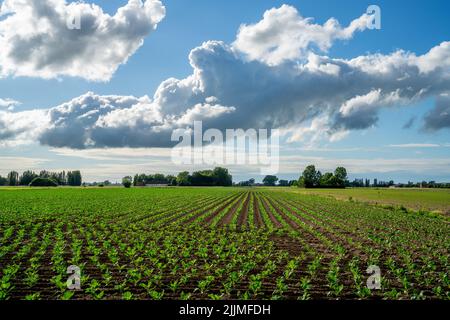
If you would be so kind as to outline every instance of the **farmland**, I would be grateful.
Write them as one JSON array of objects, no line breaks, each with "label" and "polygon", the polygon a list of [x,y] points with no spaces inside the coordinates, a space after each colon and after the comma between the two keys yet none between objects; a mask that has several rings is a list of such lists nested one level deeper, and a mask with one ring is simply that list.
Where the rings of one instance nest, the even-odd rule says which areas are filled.
[{"label": "farmland", "polygon": [[[258,188],[132,188],[62,188],[58,189],[0,189],[0,299],[292,299],[450,299],[449,263],[450,235],[449,218],[444,215],[431,216],[295,192]],[[67,268],[70,264],[81,267],[81,291],[67,289]],[[381,290],[368,290],[366,269],[372,265],[379,266],[381,271]]]},{"label": "farmland", "polygon": [[[294,191],[303,194],[312,194],[333,197],[340,200],[346,200],[350,199],[375,204],[399,206],[403,206],[410,209],[416,210],[439,211],[445,213],[450,213],[450,189],[408,189],[396,188],[392,189],[384,188],[350,188],[348,189],[297,189]],[[288,191],[292,192],[292,188]]]}]

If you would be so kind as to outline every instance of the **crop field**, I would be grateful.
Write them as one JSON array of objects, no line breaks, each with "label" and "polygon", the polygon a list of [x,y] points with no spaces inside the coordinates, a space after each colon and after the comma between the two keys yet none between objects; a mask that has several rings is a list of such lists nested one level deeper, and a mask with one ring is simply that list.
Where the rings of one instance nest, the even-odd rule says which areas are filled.
[{"label": "crop field", "polygon": [[[227,188],[185,188],[117,189],[62,188],[58,189],[0,189],[0,299],[275,299],[450,299],[449,257],[450,241],[449,216],[439,215],[434,217],[398,210],[292,192],[261,189]],[[81,268],[81,290],[75,291],[67,289],[67,269],[71,264]],[[367,286],[367,267],[377,265],[381,272],[381,290],[370,290]]]},{"label": "crop field", "polygon": [[[347,200],[352,199],[358,201],[367,202],[375,204],[401,206],[414,210],[439,211],[450,215],[450,189],[412,189],[396,188],[392,189],[384,188],[359,188],[337,189],[299,189],[294,191],[303,194],[310,194],[335,197],[340,200]],[[292,192],[292,188],[288,188],[289,192]]]}]

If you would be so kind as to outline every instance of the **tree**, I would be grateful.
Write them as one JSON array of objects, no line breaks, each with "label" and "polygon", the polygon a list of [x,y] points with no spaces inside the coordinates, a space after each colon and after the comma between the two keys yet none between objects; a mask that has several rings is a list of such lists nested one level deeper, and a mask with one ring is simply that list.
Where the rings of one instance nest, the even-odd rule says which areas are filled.
[{"label": "tree", "polygon": [[26,186],[27,186],[38,176],[37,174],[33,172],[28,170],[29,171],[25,171],[20,178],[19,185]]},{"label": "tree", "polygon": [[176,177],[172,175],[168,175],[167,177],[166,175],[166,179],[167,181],[170,186],[176,186],[177,184],[177,179]]},{"label": "tree", "polygon": [[44,178],[49,178],[50,176],[50,172],[49,172],[45,170],[41,170],[39,174],[39,177]]},{"label": "tree", "polygon": [[219,167],[217,167],[213,170],[206,170],[194,172],[191,175],[188,171],[180,172],[177,177],[170,175],[166,175],[158,173],[148,175],[144,174],[137,174],[131,179],[134,186],[142,186],[156,184],[156,185],[165,184],[172,186],[180,185],[181,186],[230,186],[233,184],[232,177],[229,173],[228,169]]},{"label": "tree", "polygon": [[145,186],[147,182],[147,180],[148,180],[146,175],[144,174],[140,174],[138,177],[137,181],[137,185],[140,186]]},{"label": "tree", "polygon": [[343,182],[338,179],[335,175],[332,175],[329,181],[329,185],[325,187],[334,188],[340,187],[338,188],[344,188],[345,186],[346,180],[343,181]]},{"label": "tree", "polygon": [[80,171],[71,171],[67,172],[67,184],[70,186],[81,186],[82,182],[82,177]]},{"label": "tree", "polygon": [[229,173],[228,169],[220,167],[217,167],[213,170],[212,175],[215,181],[215,185],[218,186],[231,186],[232,184],[232,177]]},{"label": "tree", "polygon": [[156,184],[165,184],[167,183],[166,176],[165,178],[164,174],[154,174],[153,177],[153,183]]},{"label": "tree", "polygon": [[321,172],[318,170],[317,169],[316,176],[316,177],[314,186],[316,187],[320,187],[320,181],[322,178],[322,172]]},{"label": "tree", "polygon": [[343,167],[336,167],[334,175],[336,176],[338,185],[336,186],[344,188],[345,186],[345,182],[347,179],[347,170]]},{"label": "tree", "polygon": [[177,184],[180,186],[189,186],[191,184],[189,172],[185,171],[184,172],[180,172],[177,177]]},{"label": "tree", "polygon": [[81,172],[79,171],[75,171],[73,172],[74,178],[74,185],[77,186],[81,186],[82,184],[82,179]]},{"label": "tree", "polygon": [[303,183],[306,188],[312,188],[318,186],[319,182],[318,177],[315,166],[313,165],[308,165],[303,172],[302,176],[303,178]]},{"label": "tree", "polygon": [[65,185],[67,184],[67,180],[66,173],[64,170],[60,175],[60,185]]},{"label": "tree", "polygon": [[263,184],[266,186],[275,186],[276,182],[278,181],[278,177],[277,177],[273,175],[267,175],[263,180]]},{"label": "tree", "polygon": [[57,182],[49,178],[37,177],[34,179],[33,179],[29,185],[31,187],[56,187],[58,186]]},{"label": "tree", "polygon": [[1,176],[0,177],[0,186],[4,186],[7,185],[8,181],[7,178],[5,178]]},{"label": "tree", "polygon": [[131,176],[127,176],[122,179],[122,183],[125,188],[131,188],[131,187],[133,183],[133,178]]},{"label": "tree", "polygon": [[193,173],[191,177],[191,185],[196,186],[213,186],[215,181],[215,180],[213,176],[213,171],[209,170],[205,170],[201,171],[193,172]]},{"label": "tree", "polygon": [[255,185],[255,179],[252,178],[246,181],[242,181],[236,184],[239,186],[242,187],[251,187]]},{"label": "tree", "polygon": [[[45,170],[41,170],[38,176],[42,178],[52,179],[54,181],[59,185],[65,185],[69,184],[68,182],[69,176],[65,174],[67,173],[65,171],[59,172],[50,172]],[[69,177],[72,178],[72,177],[73,176]]]},{"label": "tree", "polygon": [[285,187],[289,186],[289,181],[287,180],[279,180],[278,186],[279,185],[281,187]]},{"label": "tree", "polygon": [[333,180],[334,175],[332,173],[328,172],[321,177],[321,178],[319,183],[320,187],[329,187],[333,186],[334,178]]},{"label": "tree", "polygon": [[[68,173],[67,171],[67,184],[71,186],[72,186],[73,182],[73,178],[72,173],[70,170]],[[46,176],[42,174],[42,171],[40,174],[40,177],[44,177]]]},{"label": "tree", "polygon": [[15,171],[10,171],[12,172],[8,173],[7,179],[9,187],[10,186],[17,186],[19,182],[19,173]]},{"label": "tree", "polygon": [[297,183],[297,187],[301,188],[305,188],[306,187],[305,184],[305,180],[303,176],[302,176],[298,179]]}]

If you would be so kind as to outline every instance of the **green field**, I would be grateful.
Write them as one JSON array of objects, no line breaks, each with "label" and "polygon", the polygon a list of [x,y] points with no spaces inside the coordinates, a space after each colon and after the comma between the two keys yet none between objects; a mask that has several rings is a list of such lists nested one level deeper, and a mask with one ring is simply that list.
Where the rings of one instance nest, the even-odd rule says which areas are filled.
[{"label": "green field", "polygon": [[[450,299],[449,259],[450,239],[450,219],[444,215],[433,216],[307,194],[297,189],[233,188],[90,188],[17,189],[0,189],[0,299],[332,299]],[[81,291],[67,289],[67,269],[71,264],[81,268]],[[374,265],[381,269],[381,290],[370,290],[366,284],[368,267]],[[440,193],[421,193],[431,202],[439,202]],[[341,190],[343,197],[365,196],[355,190]],[[410,201],[421,202],[412,190]],[[391,190],[383,190],[384,197],[392,197]],[[403,194],[396,199],[403,203]]]},{"label": "green field", "polygon": [[445,213],[450,213],[450,189],[410,189],[364,188],[334,189],[311,189],[289,188],[288,191],[293,192],[297,192],[303,194],[310,194],[328,196],[334,197],[341,200],[347,200],[352,199],[358,201],[369,202],[375,204],[381,204],[399,206],[403,206],[410,209],[416,210],[439,211]]}]

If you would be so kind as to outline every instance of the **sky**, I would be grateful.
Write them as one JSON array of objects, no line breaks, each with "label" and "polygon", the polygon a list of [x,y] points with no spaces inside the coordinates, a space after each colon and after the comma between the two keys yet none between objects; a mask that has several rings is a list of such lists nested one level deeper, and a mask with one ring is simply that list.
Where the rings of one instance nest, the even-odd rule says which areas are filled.
[{"label": "sky", "polygon": [[[2,0],[0,14],[0,176],[11,170],[81,170],[86,181],[119,180],[126,175],[161,172],[170,173],[212,167],[206,164],[194,166],[174,164],[171,158],[173,143],[170,138],[174,130],[190,131],[193,121],[202,121],[205,129],[277,129],[281,130],[279,178],[296,179],[307,164],[314,164],[323,172],[342,165],[348,169],[350,177],[407,182],[425,180],[450,181],[450,26],[448,1],[343,1],[195,0],[102,0],[78,2],[59,0]],[[262,179],[258,164],[228,165],[236,181],[252,178]],[[368,29],[373,17],[365,12],[370,4],[381,8],[381,29]],[[67,27],[68,18],[80,16],[80,29]]]}]

